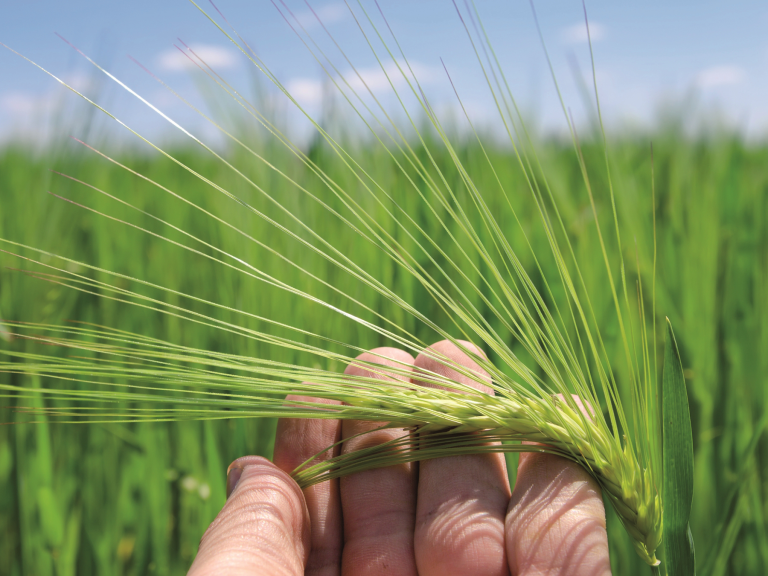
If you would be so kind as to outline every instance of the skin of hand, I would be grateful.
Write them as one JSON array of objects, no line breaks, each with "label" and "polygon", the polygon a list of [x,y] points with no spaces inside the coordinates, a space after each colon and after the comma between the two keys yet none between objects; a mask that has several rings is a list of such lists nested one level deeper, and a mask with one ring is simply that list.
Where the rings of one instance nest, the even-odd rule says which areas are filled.
[{"label": "skin of hand", "polygon": [[[377,444],[405,434],[402,430],[386,429],[351,438],[358,433],[380,427],[381,423],[358,421],[283,419],[278,424],[273,463],[256,455],[239,458],[230,465],[227,479],[228,501],[201,540],[199,552],[189,572],[191,576],[226,574],[234,576],[255,574],[328,576],[335,575],[449,576],[453,575],[602,576],[610,574],[604,507],[599,486],[580,466],[554,455],[521,452],[515,489],[510,491],[503,454],[456,456],[362,472],[309,487],[303,492],[288,474],[300,464],[341,439],[350,438],[339,447],[322,455],[322,459]],[[423,353],[414,360],[409,353],[393,348],[379,348],[358,356],[359,360],[390,366],[412,365],[412,381],[418,383],[418,370],[430,370],[493,394],[490,390]],[[440,341],[430,348],[490,380],[486,372],[450,341]],[[353,362],[344,373],[386,379],[404,377],[371,372]],[[482,353],[468,342],[461,345]],[[307,398],[289,395],[288,401]]]}]

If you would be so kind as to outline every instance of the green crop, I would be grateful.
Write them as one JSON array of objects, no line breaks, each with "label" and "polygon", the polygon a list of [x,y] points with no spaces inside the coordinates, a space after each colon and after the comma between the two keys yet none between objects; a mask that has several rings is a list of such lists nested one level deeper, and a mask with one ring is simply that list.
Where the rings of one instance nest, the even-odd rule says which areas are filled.
[{"label": "green crop", "polygon": [[[663,134],[652,165],[650,148],[629,142],[610,143],[599,126],[596,138],[582,142],[571,125],[572,146],[536,141],[527,130],[476,13],[479,29],[468,29],[509,137],[506,147],[489,144],[478,131],[456,144],[427,103],[395,40],[382,41],[381,62],[395,63],[418,106],[402,127],[356,98],[351,82],[329,68],[329,78],[372,130],[362,146],[332,135],[332,128],[316,121],[317,141],[307,150],[293,144],[279,126],[216,76],[210,77],[266,138],[259,141],[218,125],[233,147],[225,154],[203,145],[203,152],[155,148],[153,159],[111,156],[91,150],[64,160],[51,187],[77,204],[36,200],[51,210],[51,236],[22,222],[4,221],[0,242],[10,265],[25,271],[4,275],[4,333],[14,340],[0,349],[9,379],[0,385],[16,403],[16,466],[39,471],[30,485],[18,481],[23,500],[17,523],[37,538],[22,545],[21,565],[74,573],[83,537],[91,543],[90,562],[104,572],[119,562],[139,572],[149,565],[164,573],[171,567],[169,529],[163,517],[133,518],[130,492],[141,486],[144,509],[169,509],[172,498],[200,498],[203,507],[181,502],[179,509],[203,526],[222,502],[222,463],[245,450],[267,452],[271,433],[253,418],[281,416],[370,419],[422,431],[424,447],[416,453],[401,445],[331,461],[326,467],[296,471],[302,485],[397,461],[494,449],[511,453],[531,449],[520,440],[544,441],[547,450],[582,463],[603,486],[641,559],[654,566],[659,543],[676,559],[668,544],[688,536],[687,509],[667,504],[670,493],[691,494],[693,442],[669,442],[680,430],[667,434],[668,418],[691,436],[679,348],[665,332],[664,313],[684,325],[687,338],[704,342],[717,319],[705,292],[681,300],[690,275],[707,273],[712,263],[704,242],[717,227],[718,189],[702,175],[702,198],[689,207],[676,172],[679,161],[698,168],[695,146]],[[378,345],[394,345],[416,353],[438,338],[473,341],[488,357],[472,356],[491,376],[496,397],[469,390],[434,373],[419,377],[452,390],[424,389],[339,374],[357,354]],[[82,524],[93,507],[78,497],[74,474],[57,483],[48,433],[54,422],[92,422],[72,433],[84,438],[83,448],[69,447],[70,457],[88,453],[86,483],[113,475],[125,492],[115,505],[126,520],[110,534],[91,534]],[[706,165],[745,184],[729,218],[755,217],[750,187],[765,177],[754,154],[727,141],[718,148],[722,165]],[[717,385],[697,387],[704,429],[712,434]],[[690,249],[701,262],[678,262],[679,217],[694,228]],[[283,404],[287,392],[344,400],[344,406]],[[122,447],[105,471],[91,442]],[[229,38],[290,98],[268,67],[231,33]],[[743,521],[743,490],[734,497],[726,528]],[[615,569],[633,565],[612,530]],[[30,211],[22,196],[4,199],[3,214]],[[188,526],[171,530],[185,545],[187,559],[195,541]],[[744,157],[745,173],[728,172],[725,155]],[[359,6],[358,13],[374,39],[382,28]],[[590,420],[574,405],[574,393],[596,408]],[[692,466],[676,477],[666,472],[670,464],[688,458]],[[712,453],[698,459],[696,474],[708,474],[714,465]],[[189,456],[171,456],[170,446],[197,445]],[[259,426],[258,447],[242,439]],[[744,232],[763,242],[752,220]],[[36,548],[50,551],[50,560],[33,558]],[[222,447],[225,436],[236,436],[235,447]],[[196,470],[206,483],[176,469]],[[84,227],[74,228],[71,214],[84,219]],[[717,547],[716,564],[731,551]],[[742,450],[748,461],[756,441]]]}]

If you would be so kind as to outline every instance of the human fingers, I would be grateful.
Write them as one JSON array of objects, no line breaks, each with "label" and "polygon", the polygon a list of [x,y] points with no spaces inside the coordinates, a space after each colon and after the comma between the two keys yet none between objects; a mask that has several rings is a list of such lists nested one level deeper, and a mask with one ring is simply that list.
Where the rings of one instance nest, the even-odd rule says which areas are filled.
[{"label": "human fingers", "polygon": [[[506,520],[507,550],[511,572],[516,576],[534,576],[544,574],[557,574],[563,576],[611,576],[610,568],[604,506],[599,485],[580,465],[555,455],[538,453],[520,453],[517,480],[510,502]],[[582,412],[589,417],[588,413],[578,397],[573,397]]]},{"label": "human fingers", "polygon": [[[339,574],[341,569],[342,537],[342,516],[338,480],[334,479],[305,488],[303,492],[309,513],[311,530],[311,548],[304,572],[305,576],[334,576]],[[341,439],[341,422],[336,419],[315,419],[283,418],[278,421],[274,451],[274,463],[282,470],[289,473],[314,456],[319,455],[311,462],[314,464],[338,455],[339,446],[318,454]],[[341,404],[339,401],[290,395],[286,399],[287,404],[293,401],[312,401],[327,404]]]},{"label": "human fingers", "polygon": [[[344,530],[344,548],[342,558],[342,573],[357,576],[390,575],[395,574],[405,576],[417,574],[413,552],[413,533],[415,509],[417,465],[410,463],[356,473],[342,478],[340,484]],[[403,436],[402,430],[386,429],[352,437],[360,433],[379,428],[383,423],[345,420],[342,424],[342,437],[346,438],[341,451],[346,453],[379,444]],[[412,355],[394,348],[378,348],[358,356],[357,360],[379,364],[385,367],[409,368],[413,363]],[[353,362],[345,369],[345,374],[362,377],[371,377],[388,380],[405,378],[380,371],[374,371],[363,365]]]},{"label": "human fingers", "polygon": [[[478,576],[508,574],[505,553],[504,518],[510,496],[510,491],[504,457],[499,453],[448,457],[420,462],[415,537],[415,552],[420,576],[473,574]],[[455,344],[445,340],[435,344],[418,356],[415,362],[414,381],[426,386],[436,386],[416,379],[419,371],[433,372],[493,395],[492,389],[445,365],[435,358],[435,354],[473,371],[490,384],[490,377],[482,368]],[[468,349],[482,356],[482,351],[470,343],[460,342]]]},{"label": "human fingers", "polygon": [[224,507],[202,537],[198,552],[188,576],[269,574],[277,576],[302,575],[309,551],[309,522],[307,509],[300,489],[291,477],[264,458],[247,455],[233,462],[228,472],[228,488],[234,487]]}]

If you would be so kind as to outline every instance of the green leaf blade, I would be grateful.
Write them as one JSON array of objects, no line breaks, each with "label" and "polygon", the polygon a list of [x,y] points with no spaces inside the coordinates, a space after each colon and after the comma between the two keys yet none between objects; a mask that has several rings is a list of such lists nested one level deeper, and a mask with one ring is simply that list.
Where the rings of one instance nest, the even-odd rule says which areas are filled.
[{"label": "green leaf blade", "polygon": [[692,503],[694,462],[691,420],[683,371],[679,352],[669,320],[667,318],[667,336],[665,348],[662,390],[663,436],[663,481],[662,490],[664,507],[663,514],[663,537],[666,571],[668,575],[686,576],[695,574],[695,559],[693,542],[688,524]]}]

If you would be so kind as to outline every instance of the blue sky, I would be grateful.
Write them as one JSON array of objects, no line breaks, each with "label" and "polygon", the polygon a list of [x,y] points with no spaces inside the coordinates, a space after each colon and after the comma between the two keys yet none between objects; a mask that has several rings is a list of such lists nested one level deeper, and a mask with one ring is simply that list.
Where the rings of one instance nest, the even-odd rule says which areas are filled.
[{"label": "blue sky", "polygon": [[[754,138],[768,137],[768,4],[767,0],[614,2],[594,0],[586,3],[594,44],[598,88],[608,128],[618,130],[631,126],[650,129],[662,121],[661,109],[680,109],[692,120],[727,123]],[[211,130],[126,56],[135,58],[192,101],[210,110],[211,101],[188,60],[173,47],[179,37],[246,95],[254,96],[257,81],[265,92],[259,103],[287,111],[286,100],[273,92],[223,35],[188,0],[22,0],[5,5],[0,23],[0,40],[103,103],[125,122],[153,139],[169,133],[170,125],[96,71],[55,33],[62,35],[172,117],[204,135]],[[479,125],[497,127],[491,100],[459,17],[449,0],[379,0],[385,14],[433,107],[446,115],[457,114],[457,102],[440,60],[445,64],[465,106]],[[513,91],[531,121],[546,130],[563,130],[564,119],[537,35],[528,0],[477,0],[480,12]],[[324,86],[322,70],[270,0],[218,0],[217,6],[283,83],[312,113],[320,110]],[[21,136],[32,141],[44,140],[52,130],[75,131],[85,122],[76,98],[67,97],[52,79],[16,55],[0,47],[0,142]],[[588,118],[588,108],[575,80],[579,73],[591,84],[591,68],[581,3],[573,0],[539,0],[534,3],[562,94],[578,123]],[[311,4],[359,72],[387,108],[394,110],[396,104],[356,22],[342,1],[314,0]],[[302,0],[284,1],[345,75],[351,67],[337,52]],[[374,3],[364,0],[365,7],[377,13]],[[119,127],[111,127],[110,134],[126,134]],[[363,16],[355,1],[352,5],[358,17]],[[384,69],[396,70],[391,60]]]}]

